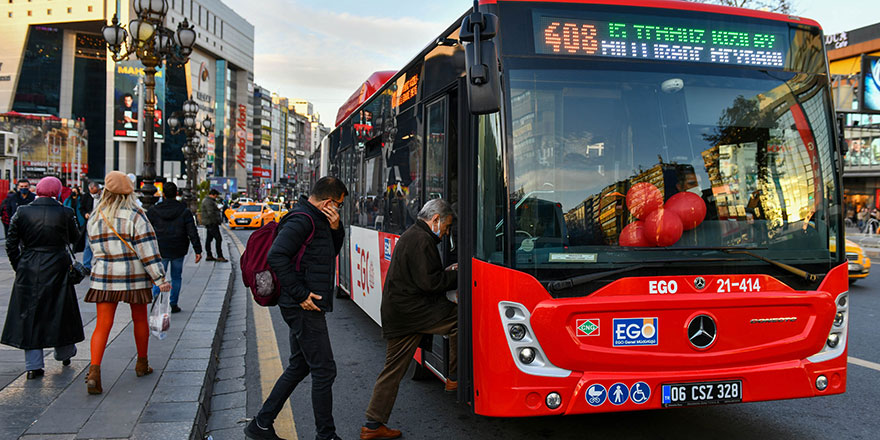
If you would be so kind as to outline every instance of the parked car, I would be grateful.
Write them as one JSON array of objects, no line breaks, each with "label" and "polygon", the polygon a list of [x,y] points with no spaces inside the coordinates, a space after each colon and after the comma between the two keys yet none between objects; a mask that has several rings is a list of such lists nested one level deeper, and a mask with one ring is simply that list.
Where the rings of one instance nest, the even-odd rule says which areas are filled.
[{"label": "parked car", "polygon": [[243,204],[229,216],[229,225],[230,229],[241,228],[258,228],[267,223],[275,221],[275,214],[273,210],[264,204]]}]

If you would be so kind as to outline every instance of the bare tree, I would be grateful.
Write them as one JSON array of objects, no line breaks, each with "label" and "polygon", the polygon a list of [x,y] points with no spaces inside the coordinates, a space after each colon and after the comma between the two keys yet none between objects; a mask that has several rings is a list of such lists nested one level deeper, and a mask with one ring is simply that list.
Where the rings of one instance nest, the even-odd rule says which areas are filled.
[{"label": "bare tree", "polygon": [[693,2],[714,4],[752,9],[788,14],[793,13],[795,0],[688,0]]}]

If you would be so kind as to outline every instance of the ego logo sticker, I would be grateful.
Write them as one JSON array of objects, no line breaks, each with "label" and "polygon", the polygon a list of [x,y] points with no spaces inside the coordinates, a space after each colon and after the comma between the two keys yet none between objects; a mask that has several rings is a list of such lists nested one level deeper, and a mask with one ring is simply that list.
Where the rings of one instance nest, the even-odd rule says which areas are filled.
[{"label": "ego logo sticker", "polygon": [[613,319],[613,346],[654,346],[658,345],[658,318],[633,318]]},{"label": "ego logo sticker", "polygon": [[600,319],[577,319],[576,322],[577,336],[581,337],[586,336],[600,336]]}]

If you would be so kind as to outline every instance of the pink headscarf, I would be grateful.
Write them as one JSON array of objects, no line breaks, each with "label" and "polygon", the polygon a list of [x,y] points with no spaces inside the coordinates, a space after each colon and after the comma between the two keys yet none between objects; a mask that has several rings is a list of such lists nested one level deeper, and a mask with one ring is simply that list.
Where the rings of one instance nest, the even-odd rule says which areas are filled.
[{"label": "pink headscarf", "polygon": [[39,182],[36,186],[36,193],[38,197],[51,197],[55,198],[59,197],[63,187],[61,182],[58,178],[49,176],[51,177],[45,177],[39,181]]}]

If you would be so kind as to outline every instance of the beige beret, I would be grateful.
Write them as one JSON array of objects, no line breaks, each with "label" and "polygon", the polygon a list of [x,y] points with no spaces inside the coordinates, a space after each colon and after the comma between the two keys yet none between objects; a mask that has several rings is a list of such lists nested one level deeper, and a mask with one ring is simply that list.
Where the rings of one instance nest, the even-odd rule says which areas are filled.
[{"label": "beige beret", "polygon": [[124,173],[117,171],[110,171],[105,178],[105,189],[110,192],[116,194],[122,194],[124,195],[132,193],[134,189],[129,179]]}]

